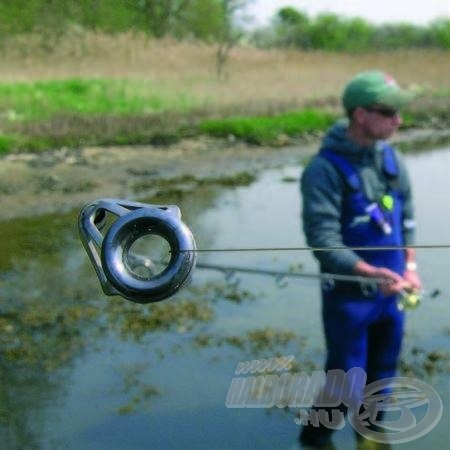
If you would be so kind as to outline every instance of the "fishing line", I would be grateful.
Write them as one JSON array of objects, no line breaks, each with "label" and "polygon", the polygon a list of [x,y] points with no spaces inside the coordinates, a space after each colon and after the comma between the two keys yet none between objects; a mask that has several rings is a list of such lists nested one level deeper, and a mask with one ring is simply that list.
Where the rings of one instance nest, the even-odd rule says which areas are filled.
[{"label": "fishing line", "polygon": [[423,249],[427,250],[432,249],[450,249],[450,244],[417,244],[419,245],[387,246],[369,246],[359,247],[345,246],[323,247],[248,247],[226,248],[203,248],[180,250],[178,251],[183,252],[208,253],[243,252],[254,252],[277,251],[311,251],[315,252],[338,251],[344,251],[348,250],[357,251],[385,251],[396,250],[419,249]]},{"label": "fishing line", "polygon": [[[195,267],[221,271],[229,275],[237,272],[258,274],[274,276],[278,281],[285,277],[312,278],[320,279],[331,288],[333,283],[346,281],[360,283],[364,290],[372,291],[374,284],[390,282],[384,278],[372,278],[341,274],[280,271],[266,269],[208,264],[196,261],[199,254],[212,253],[288,251],[304,252],[355,251],[388,251],[412,249],[450,249],[450,244],[421,244],[417,245],[353,247],[344,246],[322,247],[299,246],[293,247],[247,247],[225,248],[197,248],[192,232],[181,220],[181,210],[175,205],[154,205],[118,199],[100,199],[88,204],[81,210],[78,220],[80,238],[97,275],[104,293],[108,295],[119,295],[129,300],[139,303],[148,303],[160,301],[171,296],[188,282]],[[152,235],[163,239],[170,247],[166,254],[169,258],[166,262],[162,262],[164,269],[160,270],[155,265],[162,263],[147,255],[146,249],[135,252],[134,245],[137,241]],[[109,227],[107,225],[109,217],[115,219]]]}]

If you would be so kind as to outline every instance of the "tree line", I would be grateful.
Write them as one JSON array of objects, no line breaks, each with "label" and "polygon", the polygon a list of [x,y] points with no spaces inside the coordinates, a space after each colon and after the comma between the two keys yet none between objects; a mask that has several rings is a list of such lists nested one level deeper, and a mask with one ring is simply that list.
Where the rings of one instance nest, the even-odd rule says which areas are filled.
[{"label": "tree line", "polygon": [[34,32],[61,32],[68,27],[78,27],[85,30],[92,30],[110,33],[118,33],[128,31],[142,31],[158,39],[169,35],[180,39],[190,37],[207,41],[222,33],[230,14],[235,8],[248,3],[248,0],[0,0],[0,35],[20,34]]},{"label": "tree line", "polygon": [[348,18],[331,13],[324,13],[312,18],[303,12],[291,7],[286,7],[279,9],[269,27],[255,31],[254,40],[259,46],[268,47],[293,47],[305,50],[347,51],[385,50],[403,48],[433,48],[450,49],[450,17],[438,19],[426,26],[420,26],[407,23],[399,23],[375,25],[360,17]]},{"label": "tree line", "polygon": [[381,50],[403,48],[450,48],[450,18],[439,19],[426,26],[421,26],[405,23],[375,25],[361,18],[348,18],[330,13],[322,14],[313,18],[291,6],[279,9],[268,26],[249,31],[242,22],[236,21],[236,14],[253,0],[0,0],[0,37],[9,35],[33,32],[40,32],[61,34],[70,27],[113,33],[128,31],[140,31],[156,38],[170,36],[180,39],[189,38],[222,44],[221,52],[225,54],[238,40],[244,37],[246,41],[265,48],[288,47],[306,50],[349,51]]}]

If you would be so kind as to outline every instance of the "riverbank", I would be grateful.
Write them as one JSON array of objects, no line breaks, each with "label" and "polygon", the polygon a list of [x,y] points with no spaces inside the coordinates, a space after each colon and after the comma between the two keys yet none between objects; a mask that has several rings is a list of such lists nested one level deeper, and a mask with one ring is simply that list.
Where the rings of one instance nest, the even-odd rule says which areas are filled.
[{"label": "riverbank", "polygon": [[225,137],[233,136],[247,142],[266,145],[286,145],[291,141],[321,132],[341,113],[339,94],[349,78],[359,71],[375,68],[389,72],[404,86],[421,92],[422,96],[404,112],[405,126],[419,128],[448,127],[450,88],[447,71],[450,59],[450,52],[414,49],[352,54],[274,49],[264,50],[242,45],[234,48],[230,54],[224,77],[218,78],[215,70],[216,46],[184,41],[146,39],[142,35],[122,34],[112,36],[99,33],[87,33],[80,36],[66,36],[53,48],[43,47],[39,36],[32,35],[8,41],[0,66],[0,153],[29,152],[44,152],[53,149],[99,146],[172,144],[183,139],[202,136]]},{"label": "riverbank", "polygon": [[28,153],[7,155],[0,159],[0,189],[2,197],[2,208],[0,212],[0,220],[68,210],[82,205],[96,198],[111,197],[134,199],[155,197],[156,202],[159,190],[189,189],[195,181],[207,178],[219,180],[245,173],[255,174],[258,170],[280,164],[294,163],[312,152],[314,147],[310,145],[301,148],[292,146],[282,148],[260,147],[256,148],[248,144],[210,138],[185,139],[173,145],[161,146],[88,147],[81,149],[64,149],[36,154]]},{"label": "riverbank", "polygon": [[[62,149],[35,154],[31,153],[22,153],[6,155],[0,158],[0,194],[2,198],[1,221],[17,218],[70,210],[98,198],[106,197],[134,199],[150,199],[156,203],[161,195],[187,192],[200,184],[243,185],[254,179],[261,170],[284,165],[301,164],[315,152],[319,141],[318,136],[282,146],[257,146],[236,140],[207,137],[184,139],[170,145],[103,147],[87,147],[79,149]],[[396,137],[395,143],[406,151],[419,150],[436,146],[450,141],[450,130],[405,130]]]},{"label": "riverbank", "polygon": [[[81,148],[95,146],[170,145],[187,138],[198,138],[206,136],[240,140],[251,144],[277,146],[316,137],[325,131],[342,113],[338,97],[319,97],[315,99],[299,99],[294,103],[281,99],[263,106],[256,101],[244,105],[239,103],[225,107],[218,104],[205,105],[187,92],[158,91],[157,83],[145,81],[102,79],[69,79],[44,82],[22,83],[0,83],[0,116],[3,120],[0,129],[0,154],[17,153],[38,153],[61,148]],[[403,128],[447,128],[450,118],[448,92],[417,89],[418,98],[402,112]]]},{"label": "riverbank", "polygon": [[141,35],[88,33],[81,38],[66,37],[52,49],[44,48],[37,36],[24,37],[7,45],[0,66],[0,195],[2,199],[1,220],[72,209],[99,197],[116,197],[157,201],[162,192],[189,191],[199,184],[211,183],[236,184],[247,182],[260,170],[282,164],[299,164],[314,152],[324,131],[341,113],[339,94],[345,82],[356,72],[372,67],[390,71],[404,86],[415,87],[424,93],[404,114],[405,129],[398,137],[403,149],[411,150],[435,147],[448,140],[450,90],[447,70],[450,54],[442,51],[403,50],[388,52],[369,52],[362,55],[284,50],[262,50],[240,45],[232,50],[224,79],[217,79],[214,68],[216,48],[211,45],[182,41],[144,39]]}]

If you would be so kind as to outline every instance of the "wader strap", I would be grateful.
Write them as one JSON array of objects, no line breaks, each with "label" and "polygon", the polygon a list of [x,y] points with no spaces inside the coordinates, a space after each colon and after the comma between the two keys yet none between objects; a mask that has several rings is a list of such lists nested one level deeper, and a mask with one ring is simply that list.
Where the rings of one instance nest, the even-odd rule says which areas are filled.
[{"label": "wader strap", "polygon": [[[358,171],[355,168],[346,158],[336,153],[329,149],[322,149],[319,154],[336,167],[344,177],[347,184],[352,190],[357,191],[361,189],[362,185]],[[389,178],[394,178],[398,176],[398,166],[393,149],[387,145],[383,145],[383,170]]]},{"label": "wader strap", "polygon": [[388,145],[384,145],[383,150],[383,169],[386,174],[387,175],[391,178],[397,177],[398,175],[398,168],[397,163],[393,149],[389,146]]},{"label": "wader strap", "polygon": [[328,149],[322,149],[319,154],[327,160],[339,170],[344,177],[347,184],[352,190],[357,191],[361,190],[361,181],[359,175],[357,171],[351,163],[345,158]]}]

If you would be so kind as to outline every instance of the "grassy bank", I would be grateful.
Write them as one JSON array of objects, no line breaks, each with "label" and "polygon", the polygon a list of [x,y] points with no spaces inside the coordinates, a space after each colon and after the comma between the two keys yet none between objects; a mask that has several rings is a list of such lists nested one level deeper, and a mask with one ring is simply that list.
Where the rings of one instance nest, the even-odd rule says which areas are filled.
[{"label": "grassy bank", "polygon": [[450,53],[434,51],[402,51],[357,55],[287,51],[265,51],[244,47],[233,49],[227,69],[227,79],[217,80],[214,69],[215,47],[187,42],[155,41],[138,35],[122,34],[114,37],[92,33],[86,33],[73,39],[62,40],[52,51],[44,50],[37,36],[19,37],[4,43],[4,57],[0,64],[0,152],[45,150],[64,146],[77,147],[89,145],[154,144],[171,143],[182,137],[206,133],[216,136],[242,139],[255,143],[282,144],[291,138],[320,133],[340,114],[338,95],[345,81],[359,70],[374,67],[389,71],[405,85],[420,85],[428,94],[407,112],[407,126],[448,126],[450,89],[447,68],[450,63]]},{"label": "grassy bank", "polygon": [[153,126],[149,133],[144,133],[144,123],[153,121],[168,112],[181,115],[186,114],[196,106],[196,100],[186,92],[167,89],[147,80],[103,79],[79,79],[24,82],[13,83],[9,82],[0,83],[0,109],[3,122],[3,132],[0,136],[0,153],[14,150],[37,151],[56,147],[69,146],[136,143],[147,142],[157,138],[157,133]]},{"label": "grassy bank", "polygon": [[[198,107],[202,100],[182,95],[155,93],[152,89],[138,94],[143,84],[134,82],[102,80],[69,80],[53,82],[24,84],[0,84],[0,107],[3,111],[3,125],[0,134],[0,154],[18,151],[35,152],[64,147],[75,148],[96,145],[139,145],[150,144],[161,145],[173,143],[184,137],[207,135],[221,138],[242,140],[256,145],[284,145],[294,140],[316,138],[326,130],[341,114],[337,100],[330,99],[305,105],[291,111],[288,104],[285,112],[278,104],[278,109],[271,111],[262,110],[255,114],[252,108],[247,111],[241,107],[235,109]],[[448,128],[450,113],[448,106],[450,96],[445,95],[435,96],[430,95],[423,98],[404,113],[404,127]]]},{"label": "grassy bank", "polygon": [[129,115],[158,113],[165,111],[174,111],[187,112],[195,106],[195,101],[187,92],[165,89],[157,84],[148,81],[108,79],[68,79],[64,80],[8,83],[0,83],[0,107],[3,112],[3,116],[11,121],[33,121],[52,118],[58,115],[65,114],[92,115]]},{"label": "grassy bank", "polygon": [[[73,79],[10,83],[0,83],[0,107],[3,129],[0,135],[0,152],[18,151],[39,151],[62,146],[77,147],[84,145],[132,144],[157,142],[176,138],[181,117],[185,116],[197,106],[199,100],[180,90],[166,89],[156,83],[146,80],[104,79]],[[176,127],[165,127],[163,122],[169,119],[170,114],[177,116]]]},{"label": "grassy bank", "polygon": [[248,142],[258,144],[283,144],[291,137],[300,137],[309,134],[321,132],[327,128],[337,119],[337,115],[329,112],[315,109],[304,109],[304,110],[280,114],[270,117],[266,116],[246,117],[238,117],[225,119],[207,120],[200,123],[198,129],[207,134],[219,137],[227,137],[232,136],[235,138],[242,139]]},{"label": "grassy bank", "polygon": [[157,83],[145,80],[91,79],[69,79],[61,80],[9,83],[0,83],[0,109],[3,113],[4,132],[0,137],[0,152],[21,151],[38,151],[62,146],[75,147],[86,145],[157,144],[171,143],[181,137],[206,134],[218,137],[233,137],[257,144],[275,143],[284,138],[320,132],[330,125],[337,116],[329,111],[309,108],[298,111],[266,115],[227,117],[219,119],[206,118],[217,114],[226,116],[236,114],[232,110],[208,108],[208,99],[193,96],[185,92],[158,88]]}]

